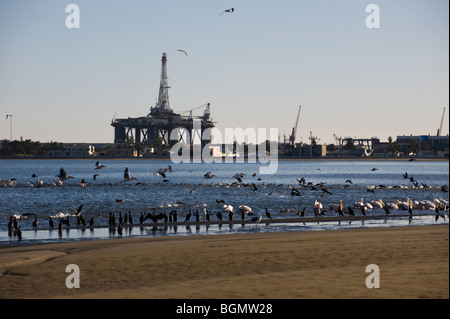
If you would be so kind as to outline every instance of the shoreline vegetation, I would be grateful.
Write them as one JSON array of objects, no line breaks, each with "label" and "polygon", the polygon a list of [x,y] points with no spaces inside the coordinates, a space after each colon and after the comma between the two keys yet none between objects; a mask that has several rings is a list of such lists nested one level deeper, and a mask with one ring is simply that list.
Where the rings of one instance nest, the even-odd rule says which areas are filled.
[{"label": "shoreline vegetation", "polygon": [[[67,298],[74,299],[106,299],[117,298],[146,299],[375,299],[448,299],[449,295],[449,225],[434,225],[430,226],[406,226],[386,228],[352,229],[321,231],[156,237],[127,238],[9,246],[0,248],[0,298],[41,299]],[[70,274],[64,271],[69,264],[77,264],[80,272],[80,288],[70,289],[65,286],[66,279]],[[368,288],[366,266],[376,264],[379,268],[380,288]]]}]

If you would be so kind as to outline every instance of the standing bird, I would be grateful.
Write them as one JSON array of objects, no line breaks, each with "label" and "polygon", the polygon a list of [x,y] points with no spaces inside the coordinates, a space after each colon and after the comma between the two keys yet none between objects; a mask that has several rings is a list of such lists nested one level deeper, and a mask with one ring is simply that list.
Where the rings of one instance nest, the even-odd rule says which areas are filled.
[{"label": "standing bird", "polygon": [[316,216],[321,215],[323,215],[322,209],[323,207],[321,203],[316,200],[315,201],[315,202],[313,206],[314,212],[314,213]]},{"label": "standing bird", "polygon": [[185,222],[189,221],[192,215],[191,210],[189,210],[189,211],[185,218]]},{"label": "standing bird", "polygon": [[272,217],[270,213],[266,207],[265,210],[265,215],[270,219],[272,219]]},{"label": "standing bird", "polygon": [[343,216],[344,214],[344,207],[341,199],[339,202],[339,205],[338,210],[339,216]]},{"label": "standing bird", "polygon": [[49,226],[50,228],[54,228],[54,223],[51,216],[50,218],[49,216]]},{"label": "standing bird", "polygon": [[366,216],[366,212],[367,210],[366,206],[362,206],[361,209],[363,217],[364,216]]},{"label": "standing bird", "polygon": [[254,217],[250,220],[252,221],[250,222],[257,223],[261,222],[262,218],[262,214],[259,214],[259,217]]},{"label": "standing bird", "polygon": [[351,216],[355,216],[355,214],[352,208],[352,207],[349,206],[348,209],[348,214]]},{"label": "standing bird", "polygon": [[300,217],[304,217],[306,213],[306,208],[303,208],[301,212],[299,214]]},{"label": "standing bird", "polygon": [[32,224],[34,228],[35,227],[36,228],[39,223],[37,219],[37,217],[35,214],[35,219]]}]

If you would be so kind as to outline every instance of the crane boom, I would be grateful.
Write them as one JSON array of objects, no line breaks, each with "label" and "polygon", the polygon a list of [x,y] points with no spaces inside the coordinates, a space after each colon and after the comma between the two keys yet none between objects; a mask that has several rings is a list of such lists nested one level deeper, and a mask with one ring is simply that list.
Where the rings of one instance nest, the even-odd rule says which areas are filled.
[{"label": "crane boom", "polygon": [[297,130],[299,117],[301,108],[301,106],[300,104],[297,117],[295,125],[292,130],[292,133],[290,139],[291,145],[295,145],[294,144],[296,137]]},{"label": "crane boom", "polygon": [[445,111],[445,107],[444,107],[442,116],[439,128],[437,132],[437,136],[441,136],[440,135],[442,131],[443,122],[444,118]]}]

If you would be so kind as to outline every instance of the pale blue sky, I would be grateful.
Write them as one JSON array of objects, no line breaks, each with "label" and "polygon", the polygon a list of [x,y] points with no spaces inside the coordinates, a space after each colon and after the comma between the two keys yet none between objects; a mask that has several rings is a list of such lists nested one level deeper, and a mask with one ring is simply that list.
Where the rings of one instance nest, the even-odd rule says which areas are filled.
[{"label": "pale blue sky", "polygon": [[[446,111],[443,133],[448,134],[449,74],[449,2],[445,0],[307,0],[244,0],[238,1],[218,0],[116,1],[82,0],[62,1],[0,0],[0,139],[9,139],[10,123],[4,116],[13,113],[13,139],[23,138],[42,141],[79,142],[113,142],[114,131],[109,122],[117,111],[117,118],[145,116],[158,97],[162,52],[167,52],[171,107],[178,113],[210,102],[213,119],[219,127],[266,128],[277,127],[282,138],[292,130],[299,104],[302,104],[297,140],[308,143],[310,131],[324,143],[334,143],[333,135],[366,138],[376,136],[385,142],[389,136],[403,135],[436,134],[444,106]],[[365,25],[367,14],[364,9],[372,2],[380,7],[380,29],[368,29]],[[66,29],[66,5],[76,3],[80,9],[80,29]],[[235,7],[235,12],[221,15],[222,10]],[[174,50],[187,50],[188,56]]]}]

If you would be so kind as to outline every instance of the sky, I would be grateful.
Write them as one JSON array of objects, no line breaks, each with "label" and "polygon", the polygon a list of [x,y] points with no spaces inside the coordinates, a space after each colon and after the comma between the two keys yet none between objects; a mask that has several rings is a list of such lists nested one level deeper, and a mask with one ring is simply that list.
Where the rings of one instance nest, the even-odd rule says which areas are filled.
[{"label": "sky", "polygon": [[[20,138],[43,142],[62,142],[113,143],[115,130],[110,124],[114,114],[118,118],[145,116],[156,102],[158,95],[162,53],[166,51],[170,106],[177,114],[210,103],[212,117],[218,128],[278,128],[281,141],[290,134],[296,120],[299,104],[301,108],[296,141],[308,143],[310,135],[317,137],[319,143],[335,143],[334,133],[337,137],[367,138],[376,137],[385,142],[389,136],[436,134],[445,107],[445,117],[442,135],[448,134],[449,90],[449,2],[445,0],[245,0],[170,0],[164,1],[142,0],[69,0],[0,0],[0,139],[10,139],[11,123],[13,141]],[[80,11],[80,28],[67,28],[66,19],[69,15],[65,8],[70,4],[76,4]],[[379,28],[367,28],[366,19],[374,12],[366,12],[366,6],[376,4],[379,9]],[[201,108],[194,111],[194,116],[204,113]],[[236,9],[231,13],[220,13],[229,8]],[[189,55],[182,54],[177,49],[185,50]]]}]

